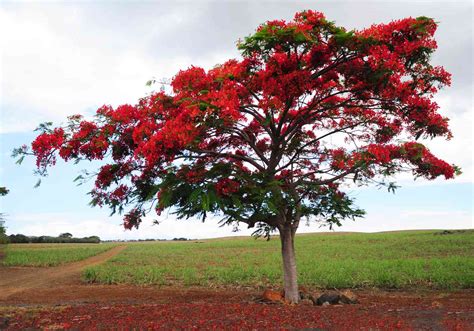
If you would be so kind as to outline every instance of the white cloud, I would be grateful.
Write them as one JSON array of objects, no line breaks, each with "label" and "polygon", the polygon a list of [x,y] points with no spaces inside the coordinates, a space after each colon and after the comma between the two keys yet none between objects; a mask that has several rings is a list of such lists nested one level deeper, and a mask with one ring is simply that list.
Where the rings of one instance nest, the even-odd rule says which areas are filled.
[{"label": "white cloud", "polygon": [[[175,12],[164,16],[152,31],[138,39],[126,36],[131,40],[127,43],[115,41],[119,36],[111,34],[105,28],[94,31],[87,27],[88,20],[80,9],[72,10],[73,15],[69,16],[70,11],[66,8],[44,11],[39,6],[31,9],[11,10],[0,9],[1,31],[15,31],[4,35],[2,42],[2,123],[1,132],[29,131],[36,127],[39,122],[50,120],[58,122],[64,120],[69,115],[79,113],[90,113],[103,104],[111,104],[115,106],[124,103],[134,103],[151,90],[144,85],[153,76],[170,78],[179,70],[188,67],[193,64],[210,68],[216,63],[225,61],[228,54],[217,54],[194,62],[190,56],[177,55],[156,60],[146,51],[152,35],[167,33],[168,29],[186,19],[186,15],[182,16]],[[64,14],[68,14],[68,25],[63,24]]]}]

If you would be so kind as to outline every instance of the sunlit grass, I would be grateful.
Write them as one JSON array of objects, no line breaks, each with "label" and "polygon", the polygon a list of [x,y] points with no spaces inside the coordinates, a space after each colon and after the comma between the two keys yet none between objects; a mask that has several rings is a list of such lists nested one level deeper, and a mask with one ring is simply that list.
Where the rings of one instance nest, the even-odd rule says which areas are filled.
[{"label": "sunlit grass", "polygon": [[[467,232],[448,235],[434,235],[435,231],[406,231],[408,232],[365,234],[314,234],[296,236],[297,261],[300,285],[315,287],[368,287],[399,288],[414,287],[437,288],[463,288],[474,287],[474,232]],[[87,268],[83,274],[85,281],[111,284],[121,283],[136,284],[156,284],[165,285],[174,284],[211,286],[220,285],[266,286],[279,284],[282,277],[280,247],[278,236],[269,242],[250,238],[211,240],[197,242],[164,242],[131,244],[117,256],[102,265]]]},{"label": "sunlit grass", "polygon": [[115,246],[115,244],[106,243],[108,244],[11,244],[6,247],[5,252],[5,257],[1,263],[6,266],[54,266],[70,262],[78,261],[101,253]]}]

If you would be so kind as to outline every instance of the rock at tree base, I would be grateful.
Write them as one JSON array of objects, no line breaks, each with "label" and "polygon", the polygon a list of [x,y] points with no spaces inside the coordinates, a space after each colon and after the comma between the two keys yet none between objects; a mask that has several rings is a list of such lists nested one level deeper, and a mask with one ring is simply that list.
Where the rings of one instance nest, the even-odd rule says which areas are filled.
[{"label": "rock at tree base", "polygon": [[[306,291],[304,290],[299,292],[300,296],[300,300],[299,304],[304,305],[317,305],[322,306],[344,304],[354,304],[358,303],[357,297],[353,292],[348,290],[340,292],[334,291],[325,292],[321,294],[317,293],[313,295]],[[267,289],[262,293],[261,299],[263,302],[272,303],[286,303],[284,295],[284,292]]]},{"label": "rock at tree base", "polygon": [[359,302],[356,295],[351,291],[349,290],[344,290],[346,291],[342,291],[341,293],[345,298],[349,300],[351,304],[359,303]]},{"label": "rock at tree base", "polygon": [[266,289],[262,295],[262,299],[267,302],[276,302],[283,303],[285,302],[284,297],[284,295],[280,292],[272,290]]},{"label": "rock at tree base", "polygon": [[354,304],[358,303],[358,301],[354,293],[350,291],[346,291],[342,292],[343,293],[332,291],[334,292],[326,292],[324,293],[315,300],[315,304],[318,305],[324,305],[331,304],[329,305],[346,304]]}]

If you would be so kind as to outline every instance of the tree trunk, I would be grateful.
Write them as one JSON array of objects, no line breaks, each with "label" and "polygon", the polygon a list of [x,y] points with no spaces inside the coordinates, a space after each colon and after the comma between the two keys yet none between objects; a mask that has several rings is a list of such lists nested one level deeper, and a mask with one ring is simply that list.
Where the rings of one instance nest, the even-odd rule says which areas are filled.
[{"label": "tree trunk", "polygon": [[297,275],[295,255],[294,244],[294,238],[295,232],[291,226],[286,225],[279,229],[282,248],[283,269],[284,281],[285,300],[290,303],[298,303],[299,299],[299,294],[297,282]]}]

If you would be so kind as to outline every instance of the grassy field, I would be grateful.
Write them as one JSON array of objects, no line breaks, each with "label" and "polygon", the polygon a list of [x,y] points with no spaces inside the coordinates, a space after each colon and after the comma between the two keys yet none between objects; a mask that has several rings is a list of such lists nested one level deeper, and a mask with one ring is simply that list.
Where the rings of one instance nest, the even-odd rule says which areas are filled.
[{"label": "grassy field", "polygon": [[[435,231],[407,231],[402,232],[367,234],[310,234],[296,236],[297,261],[300,285],[327,288],[373,287],[396,288],[422,287],[427,288],[474,288],[474,231],[444,235],[435,235]],[[282,279],[280,245],[278,237],[274,237],[270,242],[248,238],[209,240],[197,242],[166,242],[129,244],[127,248],[117,256],[102,265],[86,268],[82,277],[89,282],[112,284],[120,283],[135,284],[175,284],[213,286],[227,285],[262,286],[280,285]]]},{"label": "grassy field", "polygon": [[54,266],[70,262],[78,261],[96,255],[109,249],[115,246],[115,244],[106,244],[11,244],[6,246],[5,251],[5,257],[1,264],[8,266]]}]

